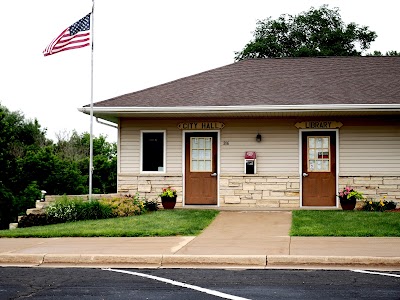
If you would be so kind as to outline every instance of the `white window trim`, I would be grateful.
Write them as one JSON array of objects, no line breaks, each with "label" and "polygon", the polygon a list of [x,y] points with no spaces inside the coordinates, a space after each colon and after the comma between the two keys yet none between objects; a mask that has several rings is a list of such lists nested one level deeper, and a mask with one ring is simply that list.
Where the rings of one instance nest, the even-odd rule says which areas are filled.
[{"label": "white window trim", "polygon": [[[166,156],[167,158],[166,151],[166,146],[167,134],[166,130],[141,130],[140,133],[140,174],[165,174],[167,170],[167,165]],[[143,134],[146,133],[163,133],[164,137],[163,142],[163,163],[164,161],[163,171],[143,171]]]}]

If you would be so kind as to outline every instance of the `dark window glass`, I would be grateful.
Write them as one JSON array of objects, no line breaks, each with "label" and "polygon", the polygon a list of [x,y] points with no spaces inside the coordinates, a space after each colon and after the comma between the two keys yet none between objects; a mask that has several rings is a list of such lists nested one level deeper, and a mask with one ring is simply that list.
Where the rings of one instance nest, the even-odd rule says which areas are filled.
[{"label": "dark window glass", "polygon": [[143,134],[143,138],[142,142],[143,144],[143,148],[142,159],[143,157],[142,165],[143,171],[164,171],[164,132],[144,132]]}]

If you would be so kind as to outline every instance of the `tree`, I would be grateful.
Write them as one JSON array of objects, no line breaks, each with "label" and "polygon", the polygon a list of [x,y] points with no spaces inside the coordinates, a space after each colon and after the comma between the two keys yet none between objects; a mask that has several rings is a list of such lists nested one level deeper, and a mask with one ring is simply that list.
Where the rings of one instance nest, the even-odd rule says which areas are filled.
[{"label": "tree", "polygon": [[[80,135],[74,131],[70,134],[58,135],[58,143],[54,142],[45,138],[46,130],[42,130],[37,120],[26,120],[21,112],[11,112],[0,104],[0,229],[8,228],[8,223],[16,221],[18,215],[23,214],[27,208],[32,208],[41,195],[40,190],[46,190],[48,194],[58,195],[67,194],[88,194],[89,157],[89,146],[90,136],[87,132]],[[93,193],[111,193],[116,192],[117,160],[117,148],[116,143],[108,143],[104,137],[93,138],[94,158]]]},{"label": "tree", "polygon": [[[375,32],[369,30],[367,26],[359,26],[354,23],[345,24],[342,20],[338,8],[330,9],[326,4],[317,9],[311,7],[309,11],[301,13],[295,16],[283,14],[276,21],[269,18],[257,21],[257,26],[253,35],[253,40],[246,44],[243,50],[239,52],[235,52],[235,61],[249,58],[294,57],[327,56],[359,56],[370,47],[370,43],[374,41],[377,36]],[[356,50],[356,44],[358,44],[361,51]]]},{"label": "tree", "polygon": [[56,134],[57,141],[55,146],[55,150],[57,154],[60,158],[65,159],[72,161],[78,161],[84,158],[89,156],[89,147],[83,144],[81,136],[74,130],[70,133],[64,130],[63,132]]},{"label": "tree", "polygon": [[50,195],[57,195],[68,194],[73,195],[86,193],[85,178],[80,171],[77,162],[71,161],[60,157],[55,153],[53,145],[39,149],[38,151],[28,151],[21,162],[21,168],[27,179],[27,182],[37,182],[37,185],[46,191]]},{"label": "tree", "polygon": [[392,51],[387,51],[386,54],[386,56],[400,56],[400,51],[390,50]]},{"label": "tree", "polygon": [[[100,135],[99,137],[93,137],[93,167],[94,171],[92,176],[93,182],[93,193],[115,193],[117,189],[116,183],[117,179],[117,148],[116,143],[109,143],[104,136]],[[80,172],[86,183],[85,191],[88,193],[89,167],[90,143],[90,133],[84,133],[80,135],[75,131],[70,134],[65,132],[57,135],[58,141],[55,147],[57,155],[64,160],[70,161],[72,165],[76,163]]]},{"label": "tree", "polygon": [[[387,51],[385,55],[386,56],[400,56],[400,51],[390,50],[392,51]],[[375,50],[373,53],[369,53],[365,55],[367,56],[383,56],[382,52],[380,51]]]},{"label": "tree", "polygon": [[[116,143],[108,143],[103,135],[99,135],[101,136],[93,138],[93,174],[92,178],[93,182],[93,193],[115,193],[117,190],[117,147]],[[89,156],[85,159],[81,160],[81,173],[89,177]],[[90,136],[87,132],[81,135],[81,143],[89,152],[90,142]]]},{"label": "tree", "polygon": [[11,112],[5,107],[0,104],[0,229],[8,228],[8,224],[18,212],[26,206],[31,207],[35,199],[40,192],[35,182],[27,179],[27,174],[22,171],[21,162],[29,151],[37,151],[43,146],[49,143],[45,136],[45,130],[42,130],[37,120],[25,120],[24,116],[19,112]]}]

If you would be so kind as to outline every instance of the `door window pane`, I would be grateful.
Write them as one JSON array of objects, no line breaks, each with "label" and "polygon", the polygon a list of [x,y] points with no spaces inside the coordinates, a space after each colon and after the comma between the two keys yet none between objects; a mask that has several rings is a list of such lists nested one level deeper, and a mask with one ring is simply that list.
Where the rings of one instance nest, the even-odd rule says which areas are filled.
[{"label": "door window pane", "polygon": [[211,150],[205,150],[205,159],[210,160],[211,158]]},{"label": "door window pane", "polygon": [[323,146],[324,148],[328,148],[329,146],[328,145],[329,141],[328,138],[324,137],[326,138],[323,138]]},{"label": "door window pane", "polygon": [[309,137],[308,141],[310,149],[311,148],[315,148],[315,138],[311,137]]},{"label": "door window pane", "polygon": [[191,137],[191,143],[190,141],[192,155],[191,160],[191,172],[212,172],[212,137]]},{"label": "door window pane", "polygon": [[318,148],[322,147],[322,138],[316,138],[316,147]]},{"label": "door window pane", "polygon": [[205,141],[206,143],[205,148],[207,149],[211,149],[211,138],[207,138]]},{"label": "door window pane", "polygon": [[310,171],[314,171],[315,167],[315,161],[313,160],[309,160],[309,166],[308,170]]},{"label": "door window pane", "polygon": [[309,149],[309,159],[314,159],[314,157],[315,159],[314,152],[315,154],[314,149]]},{"label": "door window pane", "polygon": [[205,169],[205,165],[204,161],[199,160],[198,163],[198,169],[199,171],[203,171]]},{"label": "door window pane", "polygon": [[142,132],[142,171],[164,172],[164,132]]},{"label": "door window pane", "polygon": [[204,143],[205,145],[204,140],[204,138],[200,138],[198,139],[199,143],[199,149],[203,149],[204,147]]},{"label": "door window pane", "polygon": [[329,149],[330,141],[330,137],[312,136],[314,137],[308,137],[307,142],[307,150],[308,172],[330,172],[330,147]]},{"label": "door window pane", "polygon": [[202,160],[204,159],[204,150],[198,150],[199,153],[198,157],[201,161]]}]

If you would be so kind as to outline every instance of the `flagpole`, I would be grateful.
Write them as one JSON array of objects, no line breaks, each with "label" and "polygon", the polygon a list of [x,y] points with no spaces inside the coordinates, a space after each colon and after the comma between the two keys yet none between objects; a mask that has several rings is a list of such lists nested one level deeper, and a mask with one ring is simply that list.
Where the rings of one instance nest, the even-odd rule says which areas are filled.
[{"label": "flagpole", "polygon": [[89,201],[93,200],[92,199],[92,187],[93,165],[93,52],[94,48],[93,44],[94,36],[94,10],[95,0],[92,0],[92,4],[91,23],[90,27],[91,31],[91,93],[90,114],[90,152],[89,173]]}]

